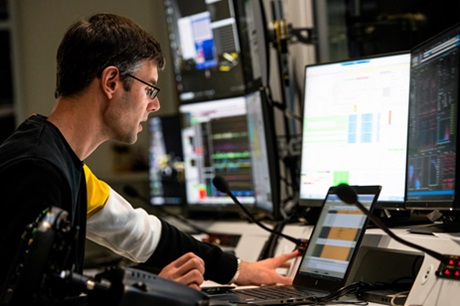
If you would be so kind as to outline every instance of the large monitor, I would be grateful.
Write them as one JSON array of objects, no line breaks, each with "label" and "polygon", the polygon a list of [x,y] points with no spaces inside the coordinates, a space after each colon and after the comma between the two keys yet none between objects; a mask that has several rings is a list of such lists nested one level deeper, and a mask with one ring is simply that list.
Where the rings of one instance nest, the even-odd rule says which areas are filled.
[{"label": "large monitor", "polygon": [[272,214],[275,218],[279,216],[279,199],[277,183],[278,163],[276,157],[276,150],[273,146],[276,142],[270,129],[271,123],[267,122],[268,118],[264,99],[260,90],[245,96],[180,105],[179,110],[183,117],[182,141],[185,166],[187,210],[191,217],[202,215],[207,212],[223,216],[241,212],[240,208],[226,195],[219,192],[212,184],[213,178],[218,175],[224,177],[229,185],[230,189],[240,202],[251,211],[263,210]]},{"label": "large monitor", "polygon": [[300,178],[300,205],[312,207],[320,206],[329,187],[344,183],[352,185],[382,185],[382,190],[376,208],[404,208],[407,134],[410,67],[410,52],[401,52],[338,62],[310,65],[306,66],[305,73],[303,116],[303,127]]},{"label": "large monitor", "polygon": [[459,146],[458,136],[459,96],[460,32],[460,23],[426,41],[412,49],[409,113],[409,121],[406,208],[415,208],[456,210],[460,208],[459,198],[460,192],[458,181],[459,165],[456,160]]},{"label": "large monitor", "polygon": [[184,103],[212,100],[242,95],[257,88],[261,85],[264,68],[262,64],[266,55],[265,30],[261,15],[262,9],[259,0],[164,0],[164,5],[172,55],[179,100]]},{"label": "large monitor", "polygon": [[149,118],[148,124],[149,128],[149,182],[150,204],[155,205],[176,205],[178,206],[185,205],[185,182],[182,150],[181,133],[181,119],[179,115],[172,115],[168,116],[157,116]]}]

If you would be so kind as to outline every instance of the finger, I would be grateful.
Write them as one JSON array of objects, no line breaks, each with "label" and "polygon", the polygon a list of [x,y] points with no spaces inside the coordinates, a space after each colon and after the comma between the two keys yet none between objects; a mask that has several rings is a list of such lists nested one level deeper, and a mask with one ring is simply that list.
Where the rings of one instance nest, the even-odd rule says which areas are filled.
[{"label": "finger", "polygon": [[296,251],[288,253],[283,254],[273,258],[275,260],[275,264],[276,266],[280,266],[286,264],[290,265],[289,264],[288,261],[299,256],[300,253],[296,250]]},{"label": "finger", "polygon": [[192,283],[187,286],[196,290],[201,291],[201,284],[193,283]]},{"label": "finger", "polygon": [[291,277],[284,277],[286,276],[279,275],[279,276],[276,281],[276,283],[281,284],[292,284],[293,280],[293,278]]},{"label": "finger", "polygon": [[166,278],[178,281],[178,279],[182,277],[188,273],[193,270],[197,270],[197,273],[204,274],[205,269],[203,260],[192,253],[186,254],[182,256],[163,268],[160,272],[159,275]]},{"label": "finger", "polygon": [[188,252],[172,262],[173,265],[177,267],[182,265],[189,261],[191,259],[195,259],[201,261],[204,267],[204,261],[198,256],[191,252]]},{"label": "finger", "polygon": [[288,253],[283,254],[278,256],[279,257],[275,257],[276,259],[280,264],[280,265],[285,263],[292,259],[297,257],[301,255],[301,253],[300,252],[296,250],[296,251]]},{"label": "finger", "polygon": [[190,271],[189,271],[185,274],[181,276],[176,279],[177,281],[188,286],[196,286],[194,285],[200,286],[204,282],[204,278],[202,273],[201,273],[197,270],[192,270]]},{"label": "finger", "polygon": [[176,272],[180,274],[184,274],[192,270],[197,270],[202,274],[204,274],[205,270],[204,262],[199,258],[198,258],[192,257],[194,258],[190,258],[185,262],[179,266],[176,266]]},{"label": "finger", "polygon": [[280,265],[278,266],[281,268],[288,268],[292,265],[291,264],[290,262],[285,262]]}]

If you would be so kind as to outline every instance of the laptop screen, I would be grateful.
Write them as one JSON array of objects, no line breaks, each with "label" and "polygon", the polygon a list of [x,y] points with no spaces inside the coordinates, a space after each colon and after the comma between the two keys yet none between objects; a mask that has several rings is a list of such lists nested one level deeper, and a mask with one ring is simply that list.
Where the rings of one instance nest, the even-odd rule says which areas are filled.
[{"label": "laptop screen", "polygon": [[[359,246],[367,224],[367,217],[354,205],[343,203],[335,193],[335,187],[331,187],[324,201],[321,213],[310,238],[308,246],[297,273],[295,282],[304,282],[312,283],[316,285],[319,281],[331,285],[342,286],[345,282],[348,271],[349,272],[353,258]],[[380,190],[380,186],[352,186],[357,191],[358,199],[367,209],[371,210],[378,197]]]}]

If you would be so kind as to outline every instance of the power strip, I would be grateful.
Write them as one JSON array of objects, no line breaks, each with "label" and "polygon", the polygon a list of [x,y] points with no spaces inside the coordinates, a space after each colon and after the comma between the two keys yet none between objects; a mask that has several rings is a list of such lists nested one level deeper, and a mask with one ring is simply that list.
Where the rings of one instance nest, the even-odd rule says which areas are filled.
[{"label": "power strip", "polygon": [[446,257],[445,261],[440,263],[440,264],[437,270],[436,275],[440,278],[444,278],[452,280],[459,280],[460,282],[460,257],[456,255],[445,255]]}]

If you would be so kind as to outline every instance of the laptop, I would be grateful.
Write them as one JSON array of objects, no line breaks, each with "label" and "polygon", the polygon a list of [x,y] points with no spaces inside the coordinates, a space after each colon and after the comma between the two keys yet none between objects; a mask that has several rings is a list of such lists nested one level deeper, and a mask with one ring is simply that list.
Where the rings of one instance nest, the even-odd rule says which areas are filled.
[{"label": "laptop", "polygon": [[[232,304],[276,305],[314,301],[327,296],[344,286],[348,284],[347,280],[355,256],[359,247],[367,225],[367,217],[354,205],[350,205],[343,202],[336,193],[336,187],[330,187],[323,202],[322,209],[317,222],[312,232],[307,246],[295,275],[292,285],[270,285],[253,288],[237,288],[227,293],[211,295],[211,305],[221,305],[218,301],[225,301]],[[380,194],[381,186],[351,186],[357,192],[358,200],[371,212]]]}]

